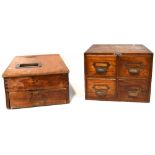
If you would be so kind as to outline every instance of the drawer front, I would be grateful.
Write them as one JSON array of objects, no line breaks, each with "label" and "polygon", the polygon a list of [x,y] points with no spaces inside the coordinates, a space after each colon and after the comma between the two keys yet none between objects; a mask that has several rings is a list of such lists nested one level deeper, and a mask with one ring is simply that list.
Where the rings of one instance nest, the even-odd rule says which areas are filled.
[{"label": "drawer front", "polygon": [[115,77],[116,75],[116,56],[114,55],[86,55],[85,58],[85,67],[86,75],[91,76],[108,77]]},{"label": "drawer front", "polygon": [[88,98],[101,99],[109,99],[115,97],[116,93],[116,80],[114,79],[103,79],[87,78],[86,85],[86,95]]},{"label": "drawer front", "polygon": [[152,69],[151,65],[152,67],[152,57],[151,55],[135,56],[131,55],[129,56],[121,56],[119,57],[118,74],[119,77],[140,77],[144,78],[143,77],[147,78],[147,77],[151,76]]},{"label": "drawer front", "polygon": [[45,76],[36,76],[30,77],[14,78],[10,78],[5,80],[5,84],[7,88],[10,91],[27,90],[45,89],[55,89],[67,87],[68,83],[68,76],[66,75],[49,75]]},{"label": "drawer front", "polygon": [[124,79],[119,79],[118,82],[118,96],[119,100],[126,101],[142,101],[147,102],[149,98],[149,92],[150,94],[149,85],[150,81],[148,80],[142,80],[138,79],[134,80]]},{"label": "drawer front", "polygon": [[10,108],[21,108],[25,107],[42,106],[46,105],[59,104],[66,103],[67,101],[67,91],[64,87],[64,89],[56,90],[44,90],[28,91],[10,92],[9,91],[10,104]]}]

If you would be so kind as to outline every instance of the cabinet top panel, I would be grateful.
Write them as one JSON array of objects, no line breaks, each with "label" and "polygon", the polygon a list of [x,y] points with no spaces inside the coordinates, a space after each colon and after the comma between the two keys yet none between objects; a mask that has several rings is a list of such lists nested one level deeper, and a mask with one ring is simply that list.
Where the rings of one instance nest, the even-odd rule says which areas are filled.
[{"label": "cabinet top panel", "polygon": [[68,73],[69,71],[59,54],[51,54],[47,55],[41,55],[17,56],[14,58],[8,67],[5,71],[3,75],[3,77],[14,77],[31,76],[45,75],[52,74],[59,74]]},{"label": "cabinet top panel", "polygon": [[109,54],[107,55],[111,54],[113,54],[111,55],[119,53],[124,54],[150,54],[152,53],[148,48],[143,45],[139,44],[95,44],[91,46],[85,53],[87,54],[91,53],[89,54]]}]

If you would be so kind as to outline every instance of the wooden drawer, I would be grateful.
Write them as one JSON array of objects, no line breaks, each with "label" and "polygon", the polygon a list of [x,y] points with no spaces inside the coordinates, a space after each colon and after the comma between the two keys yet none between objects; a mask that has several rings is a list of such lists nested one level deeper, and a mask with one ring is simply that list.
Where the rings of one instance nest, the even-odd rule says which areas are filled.
[{"label": "wooden drawer", "polygon": [[64,75],[50,75],[40,76],[24,77],[19,78],[17,77],[5,79],[5,83],[6,87],[9,91],[28,90],[45,89],[54,89],[63,88],[68,86],[68,75],[62,74]]},{"label": "wooden drawer", "polygon": [[67,103],[67,91],[64,87],[64,89],[54,90],[53,89],[47,90],[42,90],[28,91],[10,92],[9,91],[10,104],[10,108],[18,108],[29,107],[38,106],[49,105],[56,104]]},{"label": "wooden drawer", "polygon": [[100,99],[104,99],[111,98],[115,97],[116,93],[116,80],[114,79],[106,79],[96,78],[98,79],[94,78],[87,78],[86,83],[86,96],[87,98]]},{"label": "wooden drawer", "polygon": [[149,92],[150,94],[149,85],[150,81],[146,79],[135,79],[131,80],[127,79],[119,79],[118,82],[118,96],[119,100],[126,101],[137,101],[148,102],[149,100]]},{"label": "wooden drawer", "polygon": [[151,76],[152,69],[151,65],[152,67],[152,55],[123,55],[119,57],[118,72],[118,76],[121,77],[133,77],[137,78],[141,77],[143,78],[147,78]]},{"label": "wooden drawer", "polygon": [[86,74],[87,76],[91,76],[108,77],[115,77],[116,75],[116,56],[114,55],[86,55],[85,58],[85,63],[86,67],[85,68]]}]

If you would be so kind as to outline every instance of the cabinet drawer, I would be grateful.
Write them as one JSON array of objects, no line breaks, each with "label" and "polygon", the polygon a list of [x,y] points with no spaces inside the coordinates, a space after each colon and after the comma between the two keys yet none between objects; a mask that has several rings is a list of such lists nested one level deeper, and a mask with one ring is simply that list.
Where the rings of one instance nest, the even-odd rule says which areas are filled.
[{"label": "cabinet drawer", "polygon": [[118,75],[120,77],[137,77],[135,78],[141,77],[146,78],[150,76],[151,76],[152,69],[151,65],[152,67],[152,55],[123,55],[124,56],[120,56],[119,58]]},{"label": "cabinet drawer", "polygon": [[115,97],[116,93],[116,81],[117,80],[113,79],[108,80],[110,79],[91,78],[87,78],[86,85],[86,95],[88,98],[101,99],[106,99],[110,98],[108,99]]},{"label": "cabinet drawer", "polygon": [[106,77],[115,77],[116,75],[116,56],[114,55],[86,55],[85,58],[85,65],[86,65],[85,69],[86,75],[90,76],[95,75],[93,76]]},{"label": "cabinet drawer", "polygon": [[42,90],[28,91],[10,92],[9,91],[10,107],[13,108],[19,108],[28,107],[39,106],[48,105],[57,104],[66,103],[67,101],[67,91],[64,87],[64,89],[56,90],[51,90],[53,89],[47,90]]},{"label": "cabinet drawer", "polygon": [[15,78],[17,77],[13,78],[5,79],[5,83],[6,87],[9,91],[28,90],[45,89],[55,89],[67,87],[68,83],[68,76],[64,74],[65,75],[53,75],[39,76],[27,77]]},{"label": "cabinet drawer", "polygon": [[137,79],[132,80],[124,79],[119,79],[118,82],[118,96],[119,100],[130,101],[140,101],[147,102],[149,97],[149,90],[150,92],[149,87],[150,81],[146,79],[145,80]]}]

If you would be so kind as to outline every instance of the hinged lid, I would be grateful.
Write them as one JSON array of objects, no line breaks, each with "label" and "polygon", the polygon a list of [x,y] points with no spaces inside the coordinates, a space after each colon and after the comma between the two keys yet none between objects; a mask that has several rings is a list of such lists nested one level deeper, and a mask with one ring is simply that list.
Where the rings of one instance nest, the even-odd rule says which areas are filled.
[{"label": "hinged lid", "polygon": [[84,53],[89,54],[97,54],[112,55],[116,55],[120,56],[122,53],[123,55],[130,54],[151,54],[152,52],[143,45],[139,44],[95,44],[93,45]]},{"label": "hinged lid", "polygon": [[69,71],[59,54],[51,54],[47,55],[40,55],[22,56],[16,56],[10,64],[3,74],[3,77],[16,77],[29,76],[46,75],[53,74],[68,73]]}]

